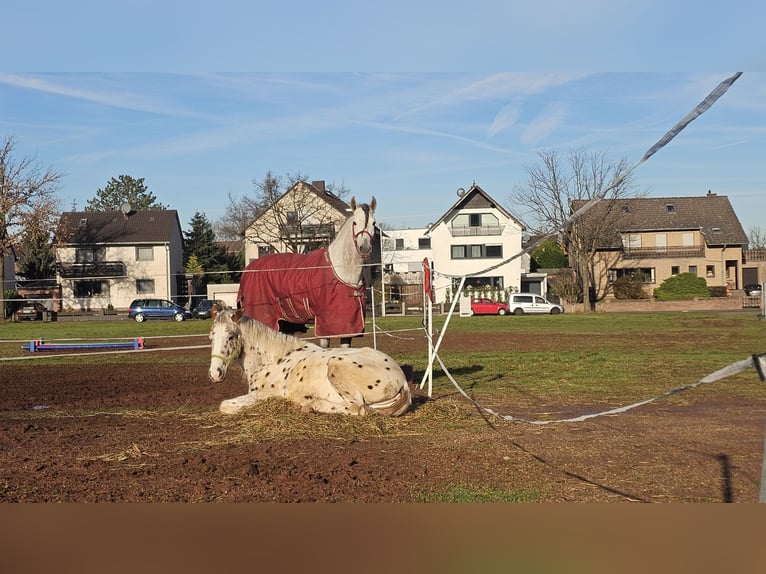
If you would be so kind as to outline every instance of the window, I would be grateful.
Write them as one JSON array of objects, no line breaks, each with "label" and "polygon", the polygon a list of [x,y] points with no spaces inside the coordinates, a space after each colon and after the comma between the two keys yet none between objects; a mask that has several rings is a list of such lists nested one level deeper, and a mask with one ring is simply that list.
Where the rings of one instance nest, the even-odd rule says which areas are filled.
[{"label": "window", "polygon": [[692,273],[697,274],[697,266],[695,265],[689,265],[688,270],[689,273]]},{"label": "window", "polygon": [[692,233],[683,233],[682,238],[682,245],[685,247],[690,247],[694,246],[694,234]]},{"label": "window", "polygon": [[678,275],[680,272],[680,267],[678,266],[672,266],[671,269],[671,275]]},{"label": "window", "polygon": [[[468,278],[465,285],[466,287],[470,286],[476,289],[484,287],[489,287],[493,289],[501,290],[504,289],[503,276],[477,276]],[[453,279],[452,284],[453,291],[459,287],[460,279]]]},{"label": "window", "polygon": [[259,245],[258,248],[258,256],[259,258],[265,255],[267,255],[275,252],[275,250],[273,246],[267,245]]},{"label": "window", "polygon": [[155,281],[152,279],[136,279],[136,294],[155,294]]},{"label": "window", "polygon": [[622,237],[623,247],[629,249],[636,249],[641,248],[641,234],[624,234]]},{"label": "window", "polygon": [[706,268],[706,276],[709,277],[715,277],[715,266],[713,265],[707,265]]},{"label": "window", "polygon": [[404,245],[404,239],[402,238],[397,238],[395,241],[395,249],[398,250],[404,250],[405,246]]},{"label": "window", "polygon": [[503,252],[502,245],[486,245],[485,248],[485,257],[490,258],[502,258]]},{"label": "window", "polygon": [[153,255],[154,251],[152,246],[136,246],[136,261],[153,261],[154,259]]},{"label": "window", "polygon": [[667,252],[667,233],[655,234],[655,248],[657,252]]},{"label": "window", "polygon": [[655,268],[614,268],[609,270],[608,275],[608,279],[610,283],[624,276],[638,278],[645,283],[655,283]]},{"label": "window", "polygon": [[676,212],[675,205],[672,203],[667,203],[665,206],[668,213],[674,213]]},{"label": "window", "polygon": [[103,290],[103,281],[75,281],[73,287],[75,297],[79,298],[97,296],[102,294]]},{"label": "window", "polygon": [[481,226],[481,214],[477,214],[473,213],[475,214],[469,214],[470,221],[469,225],[472,227],[477,227]]},{"label": "window", "polygon": [[494,258],[502,258],[503,253],[502,245],[451,245],[451,259],[458,259],[469,258],[473,259]]},{"label": "window", "polygon": [[418,239],[418,248],[421,249],[430,249],[431,247],[431,238],[429,237],[422,237]]},{"label": "window", "polygon": [[91,263],[104,260],[104,249],[96,247],[85,247],[83,248],[77,248],[75,254],[76,263]]}]

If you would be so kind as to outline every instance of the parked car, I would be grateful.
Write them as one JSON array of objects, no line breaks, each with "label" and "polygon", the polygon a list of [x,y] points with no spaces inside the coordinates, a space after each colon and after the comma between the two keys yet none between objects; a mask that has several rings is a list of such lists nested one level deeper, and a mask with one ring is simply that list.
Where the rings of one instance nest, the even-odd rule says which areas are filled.
[{"label": "parked car", "polygon": [[744,286],[744,291],[746,295],[751,296],[758,296],[762,294],[762,286],[759,284],[749,284]]},{"label": "parked car", "polygon": [[192,315],[197,318],[202,319],[209,319],[211,316],[211,312],[213,304],[217,305],[219,309],[225,309],[229,307],[221,300],[217,300],[203,299],[192,311]]},{"label": "parked car", "polygon": [[515,315],[532,314],[559,314],[564,312],[564,308],[560,305],[551,303],[542,296],[530,293],[512,293],[509,297],[508,307],[510,312]]},{"label": "parked car", "polygon": [[36,302],[26,302],[21,305],[21,307],[16,310],[15,314],[17,320],[42,320],[44,312],[46,312],[46,307],[40,303]]},{"label": "parked car", "polygon": [[471,303],[471,311],[472,315],[506,315],[509,311],[508,305],[504,303],[495,301],[487,298],[472,298]]},{"label": "parked car", "polygon": [[132,301],[129,307],[128,316],[138,322],[142,322],[147,319],[172,319],[176,321],[183,321],[192,317],[192,314],[183,307],[171,301],[163,299],[152,299],[139,299]]}]

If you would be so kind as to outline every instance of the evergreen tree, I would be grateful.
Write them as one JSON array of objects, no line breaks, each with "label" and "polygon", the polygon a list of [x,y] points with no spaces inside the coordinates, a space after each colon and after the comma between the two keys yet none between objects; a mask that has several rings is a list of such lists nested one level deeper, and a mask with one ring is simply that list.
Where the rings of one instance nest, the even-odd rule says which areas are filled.
[{"label": "evergreen tree", "polygon": [[211,224],[203,213],[195,212],[190,222],[190,231],[184,231],[184,265],[187,266],[192,258],[205,274],[200,281],[200,285],[205,285],[209,282],[220,283],[220,272],[228,270],[227,257],[224,249],[215,242],[215,234]]},{"label": "evergreen tree", "polygon": [[557,241],[553,239],[548,239],[541,244],[530,253],[531,265],[531,271],[535,272],[539,269],[556,269],[568,267],[568,258],[561,248]]},{"label": "evergreen tree", "polygon": [[157,202],[156,196],[148,190],[143,178],[136,179],[127,175],[121,175],[117,178],[112,177],[103,189],[98,189],[95,196],[86,202],[85,211],[98,211],[119,210],[124,203],[128,203],[133,210],[142,210],[150,208],[166,209],[167,207]]},{"label": "evergreen tree", "polygon": [[24,256],[20,268],[21,273],[27,280],[36,279],[47,279],[54,278],[56,274],[55,261],[55,257],[49,234],[45,231],[33,228],[28,231],[25,235],[22,243]]}]

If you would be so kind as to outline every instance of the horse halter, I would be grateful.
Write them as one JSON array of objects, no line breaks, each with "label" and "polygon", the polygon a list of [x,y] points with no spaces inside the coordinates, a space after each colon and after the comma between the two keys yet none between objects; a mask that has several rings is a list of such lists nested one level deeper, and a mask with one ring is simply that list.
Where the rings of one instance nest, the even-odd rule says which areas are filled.
[{"label": "horse halter", "polygon": [[[359,238],[365,235],[369,238],[370,245],[374,244],[374,235],[369,232],[366,225],[369,220],[370,210],[369,205],[365,204],[360,206],[363,210],[365,214],[365,228],[358,232],[353,233],[354,245],[357,252],[363,259],[367,259],[370,255],[372,249],[367,253],[363,253],[359,247]],[[352,228],[357,225],[356,221],[352,221]]]},{"label": "horse halter", "polygon": [[237,359],[241,351],[242,344],[241,337],[238,332],[236,338],[236,343],[233,349],[230,354],[226,356],[219,354],[211,354],[211,358],[216,358],[221,360],[227,367],[233,361]]}]

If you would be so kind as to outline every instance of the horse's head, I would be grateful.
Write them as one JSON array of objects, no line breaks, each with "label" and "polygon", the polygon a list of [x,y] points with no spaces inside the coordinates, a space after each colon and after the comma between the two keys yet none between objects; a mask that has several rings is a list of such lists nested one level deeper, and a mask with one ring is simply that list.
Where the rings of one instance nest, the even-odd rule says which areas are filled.
[{"label": "horse's head", "polygon": [[211,343],[211,360],[208,375],[211,382],[220,382],[225,379],[229,364],[238,358],[240,351],[240,336],[239,321],[242,315],[242,310],[219,310],[218,306],[214,304],[211,311],[212,323],[209,335]]},{"label": "horse's head", "polygon": [[351,200],[350,205],[352,212],[352,232],[357,252],[365,259],[369,257],[372,252],[373,243],[375,232],[375,221],[374,212],[376,208],[376,200],[373,195],[370,204],[357,204],[354,197]]}]

